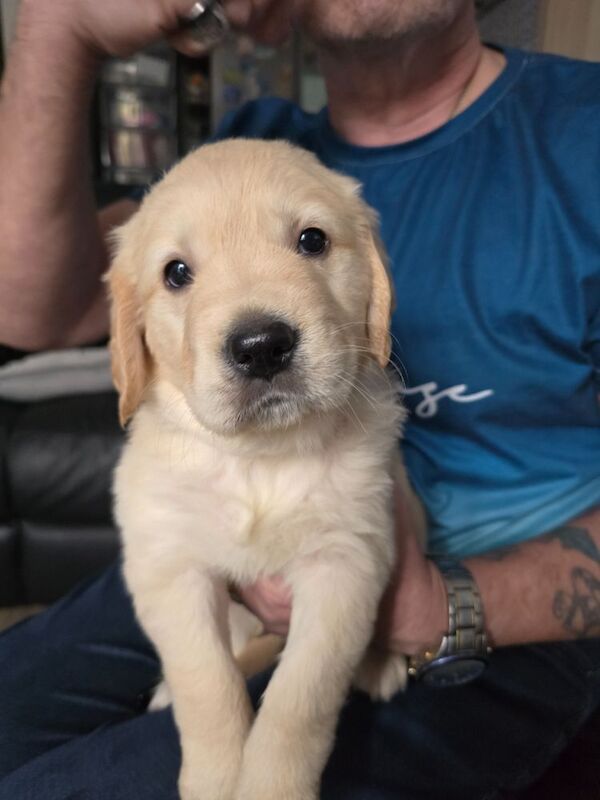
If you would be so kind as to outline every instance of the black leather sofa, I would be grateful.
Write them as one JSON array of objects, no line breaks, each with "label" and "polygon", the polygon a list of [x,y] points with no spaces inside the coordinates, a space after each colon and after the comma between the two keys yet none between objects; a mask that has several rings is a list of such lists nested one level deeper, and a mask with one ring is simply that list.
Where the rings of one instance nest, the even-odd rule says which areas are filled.
[{"label": "black leather sofa", "polygon": [[112,392],[72,396],[31,403],[0,402],[0,606],[28,603],[49,603],[64,594],[79,580],[101,570],[115,559],[118,553],[118,537],[112,521],[111,479],[123,440],[117,416],[117,396]]}]

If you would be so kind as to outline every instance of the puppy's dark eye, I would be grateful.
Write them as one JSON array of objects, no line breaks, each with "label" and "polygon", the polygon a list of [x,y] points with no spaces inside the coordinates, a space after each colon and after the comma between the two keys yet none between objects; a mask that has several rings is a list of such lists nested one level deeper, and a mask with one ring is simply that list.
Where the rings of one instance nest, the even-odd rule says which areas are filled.
[{"label": "puppy's dark eye", "polygon": [[313,256],[321,255],[327,247],[328,241],[327,237],[324,231],[315,227],[311,227],[303,230],[299,236],[298,245],[298,250],[302,255]]},{"label": "puppy's dark eye", "polygon": [[167,264],[164,270],[164,280],[168,288],[173,289],[180,289],[191,283],[193,280],[192,272],[184,262],[177,260],[173,260]]}]

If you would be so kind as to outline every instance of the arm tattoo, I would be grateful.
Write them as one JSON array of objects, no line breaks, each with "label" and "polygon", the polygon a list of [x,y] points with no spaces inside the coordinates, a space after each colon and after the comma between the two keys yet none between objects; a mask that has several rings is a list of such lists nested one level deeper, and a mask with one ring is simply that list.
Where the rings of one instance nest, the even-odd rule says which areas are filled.
[{"label": "arm tattoo", "polygon": [[553,612],[555,617],[562,622],[565,629],[578,638],[588,638],[600,636],[600,581],[589,571],[580,567],[576,567],[571,572],[571,582],[572,592],[559,590],[555,595],[553,605]]},{"label": "arm tattoo", "polygon": [[[588,570],[581,567],[577,567],[571,570],[571,584],[572,592],[561,590],[554,595],[553,610],[554,616],[563,623],[563,628],[578,638],[586,638],[600,635],[600,580]],[[588,531],[582,527],[565,526],[544,536],[547,541],[558,540],[564,550],[576,550],[597,565],[600,565],[600,549]]]},{"label": "arm tattoo", "polygon": [[[555,592],[552,607],[554,617],[561,622],[568,633],[576,638],[590,638],[600,636],[600,580],[598,575],[593,574],[590,570],[578,566],[571,569],[570,576],[570,588]],[[558,541],[563,550],[578,552],[595,565],[600,566],[600,548],[588,530],[570,524],[556,529],[533,541],[544,542]],[[500,548],[478,556],[493,561],[501,561],[514,553],[518,553],[524,543]]]},{"label": "arm tattoo", "polygon": [[572,526],[565,526],[547,534],[544,538],[547,541],[557,539],[565,550],[577,550],[600,566],[600,549],[588,531],[584,528]]},{"label": "arm tattoo", "polygon": [[[564,526],[531,541],[551,542],[556,539],[565,550],[576,550],[600,566],[600,549],[588,531],[584,528],[573,526]],[[500,561],[519,551],[521,544],[516,544],[503,547],[484,553],[479,556],[491,561]]]},{"label": "arm tattoo", "polygon": [[497,548],[493,550],[482,553],[477,557],[490,561],[501,561],[519,550],[519,545],[509,545],[503,547]]}]

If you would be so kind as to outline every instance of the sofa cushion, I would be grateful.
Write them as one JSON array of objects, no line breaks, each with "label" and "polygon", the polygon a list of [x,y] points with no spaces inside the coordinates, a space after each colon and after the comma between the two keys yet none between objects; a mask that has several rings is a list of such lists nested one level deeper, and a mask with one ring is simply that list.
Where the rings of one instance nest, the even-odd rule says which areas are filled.
[{"label": "sofa cushion", "polygon": [[55,524],[92,525],[109,526],[111,518],[111,493],[112,475],[123,441],[123,435],[118,423],[116,395],[112,392],[97,395],[73,396],[26,405],[19,416],[8,441],[7,464],[9,489],[13,514],[16,518]]},{"label": "sofa cushion", "polygon": [[4,524],[0,523],[0,606],[9,606],[19,603],[23,597],[23,589],[21,581],[21,570],[19,540],[16,525],[8,523]]},{"label": "sofa cushion", "polygon": [[0,400],[0,523],[11,519],[12,513],[8,481],[8,442],[16,420],[22,408],[17,404]]}]

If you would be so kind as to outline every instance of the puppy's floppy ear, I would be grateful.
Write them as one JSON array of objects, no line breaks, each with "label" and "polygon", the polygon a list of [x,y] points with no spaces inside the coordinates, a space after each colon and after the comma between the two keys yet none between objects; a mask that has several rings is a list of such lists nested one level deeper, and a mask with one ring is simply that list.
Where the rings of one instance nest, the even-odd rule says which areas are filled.
[{"label": "puppy's floppy ear", "polygon": [[367,315],[367,333],[371,350],[381,368],[386,366],[390,358],[391,350],[390,321],[394,305],[393,289],[388,268],[388,261],[384,246],[379,235],[379,228],[377,216],[370,208],[368,215],[369,226],[366,235],[366,249],[370,267],[371,277],[371,287]]},{"label": "puppy's floppy ear", "polygon": [[110,346],[113,380],[119,393],[119,418],[123,426],[131,417],[141,402],[150,379],[151,361],[145,342],[139,306],[133,282],[113,267],[108,276],[111,300],[111,333]]}]

